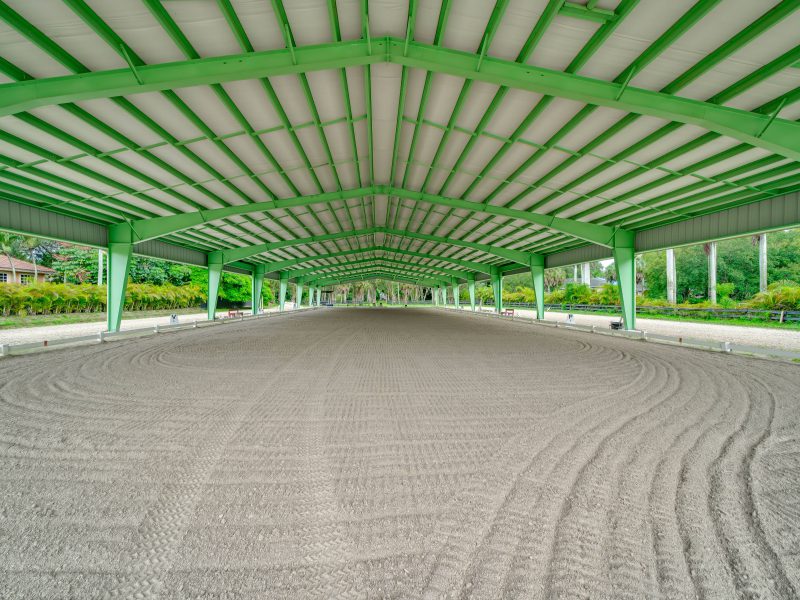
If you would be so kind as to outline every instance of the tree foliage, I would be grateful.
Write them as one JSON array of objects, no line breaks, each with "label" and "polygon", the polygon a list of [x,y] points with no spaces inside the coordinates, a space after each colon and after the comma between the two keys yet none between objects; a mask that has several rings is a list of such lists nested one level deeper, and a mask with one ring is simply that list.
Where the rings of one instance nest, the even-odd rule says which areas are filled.
[{"label": "tree foliage", "polygon": [[[758,241],[748,237],[719,241],[717,247],[717,265],[718,297],[729,296],[732,300],[741,301],[754,296],[759,290]],[[703,245],[675,248],[677,298],[679,302],[701,302],[707,298],[708,274],[708,260]],[[768,233],[768,281],[772,282],[784,280],[800,281],[800,229]],[[664,251],[643,253],[643,272],[647,298],[666,299],[666,255]],[[733,288],[729,294],[720,294],[720,284],[732,284]]]},{"label": "tree foliage", "polygon": [[[105,310],[107,287],[90,284],[42,283],[35,285],[8,284],[0,285],[0,313],[6,316],[11,315],[24,316],[34,314],[54,314],[84,312],[101,312]],[[176,286],[169,284],[159,286],[151,284],[141,284],[131,283],[126,288],[125,310],[153,310],[198,307],[206,298],[205,290],[195,285]]]}]

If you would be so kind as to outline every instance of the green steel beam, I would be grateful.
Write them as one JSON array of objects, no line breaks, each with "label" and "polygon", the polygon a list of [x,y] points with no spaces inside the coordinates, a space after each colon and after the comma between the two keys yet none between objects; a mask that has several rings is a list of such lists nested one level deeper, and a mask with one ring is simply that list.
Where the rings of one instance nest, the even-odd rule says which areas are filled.
[{"label": "green steel beam", "polygon": [[[305,258],[299,258],[282,261],[275,263],[268,263],[263,265],[271,271],[279,271],[295,265],[314,260],[330,259],[360,253],[376,252],[397,253],[427,259],[435,260],[452,263],[474,271],[489,273],[490,269],[489,265],[482,263],[426,253],[407,250],[380,245],[375,245],[362,248],[356,248],[348,250]],[[385,230],[378,230],[375,232],[385,232]],[[418,266],[426,266],[423,263]]]},{"label": "green steel beam", "polygon": [[129,221],[111,226],[119,240],[126,236],[133,242],[143,241],[211,221],[234,215],[240,215],[274,209],[309,205],[372,195],[392,195],[408,199],[460,209],[471,210],[517,219],[559,231],[590,242],[611,247],[618,244],[620,236],[626,239],[632,234],[618,227],[612,227],[491,205],[484,205],[456,198],[451,198],[388,186],[372,186],[309,196],[283,199],[199,211],[149,219]]},{"label": "green steel beam", "polygon": [[230,206],[144,220],[130,221],[112,226],[119,231],[128,230],[132,240],[139,241],[159,237],[171,232],[189,228],[207,222],[235,215],[241,215],[268,210],[282,208],[287,208],[354,198],[370,194],[374,188],[366,187],[340,192],[332,192],[309,196]]},{"label": "green steel beam", "polygon": [[352,280],[359,280],[364,279],[365,274],[376,273],[381,273],[381,278],[392,279],[398,277],[403,277],[422,282],[422,281],[439,283],[447,280],[446,276],[438,276],[428,273],[411,272],[406,269],[400,269],[388,266],[371,265],[373,266],[359,266],[348,272],[337,274],[326,274],[330,277],[324,277],[325,273],[313,280],[317,285],[326,283],[331,280],[342,280],[343,277],[351,277]]},{"label": "green steel beam", "polygon": [[[499,108],[510,89],[508,85],[502,85],[495,94],[467,142],[438,191],[438,195],[445,195],[450,184],[471,152],[473,148]],[[538,41],[552,22],[558,11],[564,4],[563,0],[550,0],[547,6],[540,17],[529,38]],[[517,57],[515,62],[522,64],[527,63],[535,47],[533,43],[526,43]],[[455,210],[451,208],[442,218],[431,233],[438,234],[441,227]],[[416,229],[421,231],[432,214],[430,209]],[[435,161],[426,179],[426,183],[435,168]],[[442,143],[444,143],[446,136],[442,136]],[[468,193],[464,193],[461,197],[467,197]],[[462,88],[462,92],[466,93],[466,88]],[[423,185],[422,190],[426,189],[426,185]]]},{"label": "green steel beam", "polygon": [[[307,77],[305,73],[298,73],[298,77],[311,115],[315,125],[319,140],[327,159],[326,165],[330,169],[337,191],[342,189],[341,182],[326,134],[320,124],[321,120]],[[271,0],[273,12],[284,34],[286,45],[291,50],[296,46],[295,41],[288,18],[282,0]],[[339,229],[343,229],[336,210],[330,209],[331,214]],[[351,228],[356,227],[349,209],[345,202],[345,211],[350,221]],[[319,225],[325,233],[329,233],[321,220],[317,219]],[[318,192],[322,192],[323,188],[318,184]]]},{"label": "green steel beam", "polygon": [[[348,120],[349,138],[352,151],[354,170],[358,188],[363,185],[355,131],[351,99],[346,70],[342,67],[339,72],[345,110],[346,115]],[[328,10],[331,26],[333,40],[337,42],[342,41],[336,0],[328,0]],[[360,204],[364,227],[367,223],[366,204],[362,198]]]},{"label": "green steel beam", "polygon": [[343,284],[374,279],[386,279],[397,282],[401,282],[422,287],[426,285],[422,280],[411,279],[388,273],[380,272],[368,272],[360,276],[357,275],[352,277],[315,280],[315,285],[322,286]]},{"label": "green steel beam", "polygon": [[[147,150],[138,149],[137,144],[75,104],[63,104],[63,108],[79,119],[138,153],[155,165],[179,179],[183,184],[195,187],[213,201],[224,206],[227,202],[168,163]],[[0,16],[34,43],[67,68],[78,73],[87,73],[88,69],[20,16],[0,2]],[[182,154],[209,173],[246,202],[252,201],[205,161],[188,149],[177,144],[178,140],[126,99],[116,97],[112,101],[171,145],[175,145]],[[82,0],[65,0],[68,6],[102,39],[128,62],[134,65],[144,65],[142,59]],[[214,139],[213,133],[189,107],[172,92],[163,92],[166,98],[212,140],[215,145],[246,171],[246,166],[218,139]],[[156,188],[163,187],[153,183],[152,179],[116,160],[115,166],[152,185]],[[192,204],[191,200],[166,187],[166,192],[180,200]],[[254,235],[259,239],[260,233],[253,234],[239,224],[227,223],[243,233]],[[55,137],[63,139],[69,135],[64,132],[52,132]],[[99,153],[97,157],[108,162],[109,158]],[[263,226],[250,219],[251,223],[264,230]],[[78,148],[89,146],[79,142]],[[37,127],[42,127],[37,123],[33,123]],[[278,227],[284,227],[278,221]],[[250,171],[249,176],[254,176]]]},{"label": "green steel beam", "polygon": [[525,265],[529,265],[532,254],[502,247],[454,239],[441,236],[436,236],[396,229],[382,229],[381,231],[386,234],[395,236],[399,236],[442,244],[453,245],[475,250],[490,254],[518,263]]},{"label": "green steel beam", "polygon": [[[424,117],[433,77],[433,73],[426,70],[425,80],[419,103],[417,117],[417,122],[415,123],[408,153],[408,157],[404,171],[403,178],[400,186],[405,188],[415,152],[420,128],[418,125]],[[441,46],[448,18],[452,4],[450,0],[442,0],[439,13],[436,29],[433,40],[433,45],[437,47]],[[395,214],[395,220],[392,227],[396,227],[397,217],[399,210]],[[394,184],[394,179],[390,183]]]},{"label": "green steel beam", "polygon": [[[311,244],[334,240],[363,236],[372,234],[376,232],[377,228],[366,228],[361,230],[345,231],[336,233],[299,238],[292,240],[284,240],[277,242],[270,242],[258,245],[227,249],[221,250],[222,260],[227,264],[231,262],[241,260],[251,256],[280,249]],[[315,260],[315,255],[299,257],[300,261]]]},{"label": "green steel beam", "polygon": [[[396,188],[388,188],[387,192],[408,199],[460,209],[470,210],[517,219],[559,231],[590,242],[611,247],[619,242],[618,237],[629,237],[631,233],[619,228],[612,228],[595,224],[539,214],[521,210],[506,208],[489,204],[481,204],[457,198],[452,198],[421,192]],[[377,186],[378,189],[384,189],[383,186]]]},{"label": "green steel beam", "polygon": [[[372,98],[371,64],[376,64],[370,61],[364,63],[364,77],[365,107],[367,115],[368,164],[369,168],[369,179],[370,183],[375,183],[374,172],[374,142],[373,121]],[[373,42],[370,37],[369,18],[369,4],[368,0],[361,0],[361,7],[362,35],[364,39],[362,42],[362,53],[365,49],[369,58],[373,58],[377,55],[380,56],[381,52],[380,45],[376,49],[376,53],[373,55]],[[372,221],[371,225],[375,227],[375,206],[373,201]],[[340,67],[344,68],[347,65],[341,64]]]},{"label": "green steel beam", "polygon": [[[159,0],[142,0],[148,8],[155,19],[185,56],[188,60],[196,60],[200,58],[199,54]],[[234,120],[249,133],[255,130],[222,85],[217,83],[210,85],[211,89]],[[259,137],[254,137],[253,142],[259,151],[293,194],[299,195],[299,190],[281,165]],[[277,196],[258,178],[254,176],[253,181],[269,198],[273,199]],[[291,211],[286,211],[296,224],[310,235],[312,231]],[[235,154],[237,164],[245,173],[255,175],[249,167]],[[329,233],[325,225],[316,213],[311,213],[312,217],[324,233]],[[331,209],[335,221],[339,219]],[[226,153],[230,155],[231,151],[227,148]]]},{"label": "green steel beam", "polygon": [[[800,8],[799,0],[785,0],[766,12],[758,19],[740,31],[688,70],[661,89],[662,93],[673,94],[697,79],[715,65],[746,45],[795,12]],[[541,187],[548,181],[574,164],[584,152],[589,152],[603,143],[638,119],[638,115],[630,114],[621,119],[610,128],[585,145],[578,153],[559,164],[505,204],[512,207],[532,190]],[[674,25],[641,56],[620,74],[615,81],[623,82],[630,73],[638,72],[653,56],[663,48],[661,41],[671,42],[684,32],[686,25],[694,22],[706,12],[707,3],[699,2],[679,22]],[[774,75],[800,54],[795,48],[731,86],[724,92],[711,99],[721,103],[729,100],[755,83]],[[581,195],[586,198],[622,183],[642,173],[644,169],[657,166],[694,148],[687,146],[653,160],[597,189]],[[670,123],[614,156],[613,160],[623,160],[678,128],[678,123]],[[534,204],[531,209],[536,210],[565,192],[603,171],[599,165]],[[773,100],[757,108],[755,112],[771,115],[781,104]],[[535,154],[510,175],[509,179],[529,168],[539,155]],[[691,167],[682,170],[677,176],[684,176],[695,169]],[[488,195],[489,199],[506,185],[502,184]],[[749,145],[741,144],[737,153],[750,149]],[[719,155],[721,161],[729,157],[729,150]],[[556,210],[575,205],[579,201],[574,201]],[[707,134],[700,138],[710,141],[714,138]],[[574,118],[566,127],[577,123]],[[680,195],[682,190],[675,190],[673,194]],[[641,60],[649,53],[649,60]],[[491,235],[493,229],[486,234]]]},{"label": "green steel beam", "polygon": [[405,266],[388,263],[373,263],[369,264],[355,264],[347,265],[343,264],[338,272],[322,272],[315,276],[310,276],[306,278],[316,282],[322,279],[352,275],[358,275],[365,272],[376,271],[381,271],[410,278],[438,281],[443,281],[449,279],[448,275],[409,269]]},{"label": "green steel beam", "polygon": [[[426,191],[430,179],[437,169],[449,139],[450,134],[458,120],[461,110],[472,87],[472,80],[466,79],[460,91],[449,119],[448,125],[441,138],[429,167],[421,189]],[[517,58],[517,62],[525,63],[532,53],[556,15],[564,0],[549,0],[548,4],[544,10],[532,32]],[[509,88],[503,84],[498,90],[486,111],[487,114],[493,114],[495,109],[505,96]],[[415,230],[420,231],[424,228],[433,211],[429,209]],[[457,161],[464,157],[476,139],[471,136]],[[486,113],[479,123],[476,131],[484,127],[488,121]],[[413,222],[417,208],[415,204],[407,223],[407,227]],[[484,41],[490,32],[491,22],[484,33]],[[439,194],[444,194],[448,181],[440,188]]]},{"label": "green steel beam", "polygon": [[[223,261],[227,264],[231,262],[245,259],[258,254],[292,246],[301,246],[336,239],[357,237],[380,233],[394,236],[403,237],[474,250],[489,254],[527,266],[531,261],[532,254],[506,248],[454,239],[399,230],[377,227],[343,232],[334,234],[274,242],[244,247],[221,250]],[[317,255],[286,260],[279,263],[272,264],[272,269],[276,270],[325,256]],[[432,255],[429,257],[441,260],[454,260],[448,257]],[[473,268],[480,271],[476,265],[487,266],[473,261],[461,261],[473,263]],[[391,248],[394,252],[409,251]],[[345,251],[340,254],[346,254],[351,251]],[[353,252],[360,251],[354,248]]]},{"label": "green steel beam", "polygon": [[590,21],[600,23],[605,23],[609,21],[613,21],[617,19],[617,15],[614,11],[597,7],[589,8],[585,5],[572,2],[565,2],[558,14],[566,16]]},{"label": "green steel beam", "polygon": [[321,265],[302,269],[290,270],[289,275],[290,279],[304,278],[331,269],[340,269],[355,265],[374,264],[387,264],[401,266],[411,271],[417,270],[424,271],[433,271],[444,276],[461,278],[466,280],[466,272],[459,271],[431,265],[426,265],[382,257],[375,257],[363,259],[351,260],[344,263]]},{"label": "green steel beam", "polygon": [[699,126],[795,160],[800,160],[800,123],[738,109],[580,76],[486,56],[478,63],[479,55],[396,38],[370,38],[365,40],[340,42],[278,50],[190,60],[137,67],[138,76],[130,69],[116,69],[0,85],[0,117],[42,106],[99,98],[287,74],[387,62],[583,102]]},{"label": "green steel beam", "polygon": [[[718,4],[720,0],[699,0],[679,19],[616,77],[613,82],[626,87],[634,75],[642,70],[699,21]],[[589,105],[582,109],[509,175],[502,180],[489,194],[484,197],[484,202],[490,202],[502,192],[510,183],[518,178],[596,110],[597,106]],[[515,141],[528,131],[553,98],[548,95],[539,102],[511,135],[510,139]],[[467,197],[507,152],[512,144],[504,143],[465,190],[461,196]],[[567,68],[565,72],[574,73],[583,66],[589,58],[589,53],[581,52]],[[619,5],[619,14],[624,18],[635,6],[636,2],[628,2]],[[504,205],[512,208],[530,190],[526,189]],[[601,28],[599,32],[609,34],[619,23],[615,22]],[[446,233],[451,234],[465,223],[466,218]],[[491,217],[483,222],[491,221]],[[573,155],[572,160],[577,160]]]}]

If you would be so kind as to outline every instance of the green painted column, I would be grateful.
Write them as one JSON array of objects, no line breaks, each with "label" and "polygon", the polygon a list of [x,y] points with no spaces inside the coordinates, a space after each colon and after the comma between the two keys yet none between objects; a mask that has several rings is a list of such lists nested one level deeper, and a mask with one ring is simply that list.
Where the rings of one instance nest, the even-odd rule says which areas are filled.
[{"label": "green painted column", "polygon": [[304,288],[304,285],[302,281],[298,281],[296,284],[296,301],[295,308],[302,308],[302,300]]},{"label": "green painted column", "polygon": [[540,255],[533,255],[531,258],[531,270],[533,286],[535,293],[537,319],[544,319],[544,256]]},{"label": "green painted column", "polygon": [[279,309],[282,313],[285,309],[285,303],[288,285],[288,272],[280,272],[279,303]]},{"label": "green painted column", "polygon": [[313,284],[309,284],[309,292],[308,305],[309,307],[313,307],[314,301],[315,287]]},{"label": "green painted column", "polygon": [[468,277],[468,287],[470,303],[470,307],[473,312],[476,310],[476,305],[475,282],[475,275],[471,273]]},{"label": "green painted column", "polygon": [[111,242],[108,246],[108,270],[107,293],[107,331],[119,331],[121,323],[131,259],[133,252],[133,245],[129,243],[117,243]]},{"label": "green painted column", "polygon": [[255,266],[252,276],[251,298],[252,314],[255,315],[259,314],[259,309],[260,309],[265,267],[263,264]]},{"label": "green painted column", "polygon": [[457,281],[453,281],[452,286],[453,299],[455,308],[458,309],[460,308],[459,295],[459,285]]},{"label": "green painted column", "polygon": [[431,291],[432,291],[432,298],[434,305],[435,306],[439,306],[440,297],[438,287],[433,287]]},{"label": "green painted column", "polygon": [[502,312],[502,275],[498,267],[491,267],[491,271],[490,276],[495,308],[495,312],[499,313]]},{"label": "green painted column", "polygon": [[213,321],[215,317],[223,265],[221,253],[217,252],[213,252],[208,255],[208,286],[207,290],[208,294],[207,303],[207,319]]},{"label": "green painted column", "polygon": [[321,304],[321,289],[322,288],[318,287],[316,289],[316,306],[320,306]]},{"label": "green painted column", "polygon": [[636,286],[635,257],[633,247],[616,247],[612,251],[616,269],[623,315],[624,326],[626,330],[631,330],[635,329],[635,316]]}]

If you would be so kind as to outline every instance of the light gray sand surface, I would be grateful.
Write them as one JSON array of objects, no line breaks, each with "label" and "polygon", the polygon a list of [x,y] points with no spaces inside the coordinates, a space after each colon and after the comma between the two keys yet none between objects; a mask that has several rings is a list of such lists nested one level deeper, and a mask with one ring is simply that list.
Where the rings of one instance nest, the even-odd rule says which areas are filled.
[{"label": "light gray sand surface", "polygon": [[329,309],[273,319],[0,360],[0,596],[7,598],[444,598],[796,598],[800,583],[800,366],[427,310]]}]

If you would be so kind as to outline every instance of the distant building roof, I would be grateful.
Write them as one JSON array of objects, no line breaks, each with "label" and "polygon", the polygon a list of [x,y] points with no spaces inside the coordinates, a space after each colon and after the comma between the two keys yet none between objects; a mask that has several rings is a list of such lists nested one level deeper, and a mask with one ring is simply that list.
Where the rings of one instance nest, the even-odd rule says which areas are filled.
[{"label": "distant building roof", "polygon": [[[11,257],[11,262],[13,262],[13,268],[18,272],[28,272],[33,273],[36,269],[40,273],[46,274],[55,273],[54,269],[40,265],[36,266],[32,263],[19,259]],[[9,261],[9,258],[5,255],[0,254],[0,270],[8,271],[12,271],[12,265]]]},{"label": "distant building roof", "polygon": [[[600,287],[609,282],[604,278],[596,277],[592,277],[590,287],[593,288]],[[572,278],[565,278],[565,284],[571,284],[575,283],[580,284],[584,282],[579,279],[577,281]]]}]

